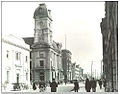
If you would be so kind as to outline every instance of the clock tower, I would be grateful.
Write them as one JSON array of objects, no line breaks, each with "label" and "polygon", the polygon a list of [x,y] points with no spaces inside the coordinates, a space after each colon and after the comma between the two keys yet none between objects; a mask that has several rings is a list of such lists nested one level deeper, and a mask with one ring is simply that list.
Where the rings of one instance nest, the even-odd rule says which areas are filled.
[{"label": "clock tower", "polygon": [[47,9],[45,4],[39,4],[39,7],[35,10],[34,14],[35,26],[34,31],[35,29],[34,38],[34,43],[46,43],[50,45],[52,44],[52,34],[51,25],[52,19],[51,14],[51,10],[49,10]]},{"label": "clock tower", "polygon": [[38,8],[35,10],[34,15],[35,24],[34,33],[34,41],[31,47],[32,51],[31,52],[31,77],[32,81],[45,81],[47,84],[50,80],[51,82],[54,77],[57,80],[55,81],[59,81],[63,79],[62,66],[61,60],[62,62],[61,55],[61,49],[62,45],[59,43],[52,40],[52,35],[51,24],[52,22],[51,11],[47,9],[45,4],[39,4]]}]

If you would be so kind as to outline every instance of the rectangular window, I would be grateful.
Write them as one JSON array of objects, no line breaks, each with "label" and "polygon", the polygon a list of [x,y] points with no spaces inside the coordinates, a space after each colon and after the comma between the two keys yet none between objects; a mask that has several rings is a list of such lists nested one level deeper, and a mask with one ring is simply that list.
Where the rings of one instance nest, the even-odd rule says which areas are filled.
[{"label": "rectangular window", "polygon": [[43,58],[44,56],[43,52],[42,54],[41,52],[40,57]]},{"label": "rectangular window", "polygon": [[43,77],[44,73],[45,72],[40,72],[40,76],[41,74]]},{"label": "rectangular window", "polygon": [[9,82],[9,71],[7,71],[7,82]]},{"label": "rectangular window", "polygon": [[26,80],[28,80],[28,73],[26,73]]},{"label": "rectangular window", "polygon": [[16,53],[16,60],[18,60],[18,53]]},{"label": "rectangular window", "polygon": [[28,62],[28,57],[26,55],[26,62]]},{"label": "rectangular window", "polygon": [[44,72],[40,72],[40,80],[43,81],[44,81]]},{"label": "rectangular window", "polygon": [[40,67],[43,67],[44,65],[44,61],[42,60],[40,60]]},{"label": "rectangular window", "polygon": [[51,27],[51,24],[49,22],[49,27]]},{"label": "rectangular window", "polygon": [[16,52],[16,56],[15,54],[16,60],[20,60],[21,56],[20,52]]},{"label": "rectangular window", "polygon": [[9,51],[7,49],[7,52],[6,57],[9,58]]},{"label": "rectangular window", "polygon": [[43,52],[39,52],[39,57],[41,58],[45,57],[45,53]]}]

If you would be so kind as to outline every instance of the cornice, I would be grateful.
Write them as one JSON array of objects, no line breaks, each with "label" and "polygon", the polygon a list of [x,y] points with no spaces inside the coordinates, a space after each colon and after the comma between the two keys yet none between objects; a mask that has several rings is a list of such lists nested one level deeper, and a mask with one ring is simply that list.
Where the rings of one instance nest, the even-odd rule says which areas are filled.
[{"label": "cornice", "polygon": [[9,41],[4,39],[2,39],[3,42],[14,46],[18,47],[22,49],[24,49],[28,51],[32,51],[31,50],[27,48],[22,46]]}]

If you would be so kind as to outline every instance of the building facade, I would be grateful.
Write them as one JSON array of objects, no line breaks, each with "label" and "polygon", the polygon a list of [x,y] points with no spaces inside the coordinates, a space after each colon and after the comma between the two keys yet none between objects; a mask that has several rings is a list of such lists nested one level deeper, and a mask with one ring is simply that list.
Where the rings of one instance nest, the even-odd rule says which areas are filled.
[{"label": "building facade", "polygon": [[57,82],[63,80],[63,74],[61,54],[61,49],[62,45],[59,43],[55,42],[52,38],[52,31],[51,26],[52,22],[51,11],[47,9],[47,8],[45,4],[39,4],[38,8],[35,10],[34,15],[35,26],[34,31],[35,31],[34,36],[34,41],[32,46],[31,47],[32,50],[31,55],[32,60],[31,67],[32,81],[45,81],[47,84],[50,80],[51,82],[53,78],[55,78]]},{"label": "building facade", "polygon": [[64,49],[66,50],[62,50],[62,63],[63,71],[64,79],[65,81],[69,81],[72,80],[72,68],[71,70],[72,66],[71,57],[72,53],[68,50]]},{"label": "building facade", "polygon": [[21,83],[29,86],[30,84],[30,58],[29,60],[30,56],[30,48],[28,44],[26,44],[22,38],[19,38],[15,36],[11,35],[6,35],[2,37],[2,91],[6,91],[13,90],[13,83]]},{"label": "building facade", "polygon": [[105,80],[106,78],[106,91],[110,91],[113,92],[118,91],[118,2],[116,1],[109,1],[105,2],[105,16],[102,20],[101,25],[100,23],[101,27],[101,31],[103,39],[103,75]]},{"label": "building facade", "polygon": [[75,79],[79,81],[80,72],[79,65],[76,65],[75,68]]},{"label": "building facade", "polygon": [[83,68],[79,66],[81,65],[74,63],[72,63],[72,80],[76,80],[81,81],[83,80]]}]

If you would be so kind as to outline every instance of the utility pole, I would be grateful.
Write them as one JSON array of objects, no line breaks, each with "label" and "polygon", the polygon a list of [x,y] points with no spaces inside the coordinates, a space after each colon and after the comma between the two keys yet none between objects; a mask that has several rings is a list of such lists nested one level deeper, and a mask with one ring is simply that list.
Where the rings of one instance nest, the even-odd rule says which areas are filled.
[{"label": "utility pole", "polygon": [[66,33],[65,35],[65,50],[66,48]]},{"label": "utility pole", "polygon": [[103,61],[101,59],[101,76],[102,78],[103,70]]},{"label": "utility pole", "polygon": [[95,80],[96,78],[96,68],[95,70]]}]

